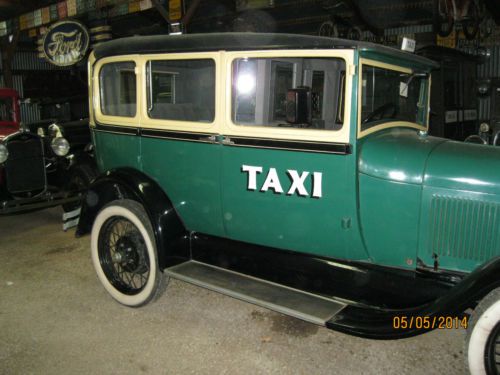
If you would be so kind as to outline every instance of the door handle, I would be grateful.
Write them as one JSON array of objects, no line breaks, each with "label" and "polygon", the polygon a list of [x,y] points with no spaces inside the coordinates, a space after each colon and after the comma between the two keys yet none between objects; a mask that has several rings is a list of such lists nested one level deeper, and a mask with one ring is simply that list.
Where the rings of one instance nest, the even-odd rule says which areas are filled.
[{"label": "door handle", "polygon": [[217,141],[217,137],[214,135],[209,135],[211,136],[201,137],[198,139],[205,142],[216,143]]},{"label": "door handle", "polygon": [[221,143],[224,145],[234,145],[234,141],[233,141],[228,137],[224,136],[223,138],[222,136]]}]

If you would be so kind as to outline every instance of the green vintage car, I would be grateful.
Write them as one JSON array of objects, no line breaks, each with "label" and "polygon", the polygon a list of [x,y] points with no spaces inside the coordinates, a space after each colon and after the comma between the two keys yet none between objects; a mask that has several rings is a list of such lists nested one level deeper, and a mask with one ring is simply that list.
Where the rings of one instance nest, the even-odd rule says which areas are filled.
[{"label": "green vintage car", "polygon": [[91,233],[91,253],[98,277],[110,295],[125,306],[142,306],[159,296],[170,276],[342,332],[372,339],[398,339],[440,328],[468,327],[467,350],[469,370],[475,374],[499,374],[500,330],[500,188],[500,149],[487,146],[459,143],[428,136],[430,75],[436,64],[425,58],[369,43],[318,37],[281,34],[224,33],[220,34],[134,37],[112,41],[96,47],[89,60],[91,127],[96,156],[102,175],[89,187],[76,235]]}]

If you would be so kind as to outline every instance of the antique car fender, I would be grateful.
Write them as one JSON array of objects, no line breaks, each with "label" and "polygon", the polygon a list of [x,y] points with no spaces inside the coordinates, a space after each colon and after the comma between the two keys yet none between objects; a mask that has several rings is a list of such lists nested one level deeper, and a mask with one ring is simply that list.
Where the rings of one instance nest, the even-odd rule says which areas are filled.
[{"label": "antique car fender", "polygon": [[107,172],[97,177],[89,187],[82,204],[80,218],[76,233],[77,237],[90,233],[96,215],[106,205],[114,200],[129,199],[139,202],[144,208],[151,221],[157,245],[159,265],[164,269],[171,261],[175,263],[173,259],[166,259],[177,257],[184,258],[188,256],[188,235],[183,224],[169,199],[156,182],[141,172],[131,168],[119,168]]},{"label": "antique car fender", "polygon": [[[327,327],[331,329],[357,336],[374,339],[398,339],[418,335],[437,328],[440,321],[444,319],[464,316],[464,310],[473,307],[491,291],[500,286],[500,257],[496,257],[476,269],[442,296],[432,302],[412,308],[399,310],[395,309],[376,309],[368,307],[352,305],[348,306],[331,320],[327,322]],[[405,317],[409,323],[408,327],[404,329],[394,329],[394,317]],[[410,322],[415,322],[417,318],[422,319],[428,317],[429,327],[422,327]]]}]

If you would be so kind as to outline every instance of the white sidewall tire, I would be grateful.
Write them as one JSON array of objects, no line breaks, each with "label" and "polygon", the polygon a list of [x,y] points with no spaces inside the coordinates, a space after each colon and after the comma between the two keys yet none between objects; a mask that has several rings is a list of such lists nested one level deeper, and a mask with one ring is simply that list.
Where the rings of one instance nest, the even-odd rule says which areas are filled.
[{"label": "white sidewall tire", "polygon": [[467,357],[469,370],[472,375],[485,375],[487,374],[485,366],[485,352],[488,339],[493,330],[500,320],[500,300],[497,300],[482,313],[477,320],[470,335],[467,347],[468,356]]},{"label": "white sidewall tire", "polygon": [[[112,297],[120,303],[127,306],[134,307],[140,306],[146,304],[155,296],[158,285],[159,270],[155,243],[145,226],[131,210],[121,205],[111,204],[98,213],[93,225],[91,233],[91,252],[93,264],[99,279],[106,290]],[[110,218],[117,216],[124,217],[135,225],[139,230],[145,242],[150,262],[150,273],[147,282],[142,291],[135,295],[128,295],[120,292],[109,282],[102,269],[99,258],[98,249],[98,242],[100,231],[104,223]]]}]

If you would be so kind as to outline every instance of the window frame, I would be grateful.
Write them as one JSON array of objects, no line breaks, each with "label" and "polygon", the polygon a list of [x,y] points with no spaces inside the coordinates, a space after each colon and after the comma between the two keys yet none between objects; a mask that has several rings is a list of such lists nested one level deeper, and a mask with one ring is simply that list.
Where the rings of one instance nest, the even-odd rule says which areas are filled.
[{"label": "window frame", "polygon": [[429,123],[430,94],[431,80],[430,74],[428,78],[427,90],[426,117],[426,125],[421,125],[413,122],[405,121],[391,121],[372,126],[368,129],[362,131],[361,128],[362,95],[363,83],[363,66],[367,66],[389,70],[407,74],[411,74],[416,73],[412,69],[382,62],[370,59],[360,58],[359,63],[358,101],[357,116],[357,138],[361,138],[372,133],[382,130],[395,127],[405,127],[424,131],[428,131]]},{"label": "window frame", "polygon": [[[217,134],[220,132],[220,119],[221,91],[223,86],[220,79],[222,75],[220,71],[221,67],[220,58],[220,52],[208,52],[182,53],[176,54],[172,53],[164,54],[145,54],[138,57],[140,64],[140,74],[143,78],[141,86],[141,95],[144,99],[140,109],[142,122],[141,127],[152,129],[165,129],[183,132],[207,132]],[[157,119],[150,118],[148,112],[148,100],[147,73],[148,61],[194,60],[199,60],[201,59],[208,59],[214,61],[215,83],[215,97],[214,118],[212,122],[183,121],[181,120]]]},{"label": "window frame", "polygon": [[[132,126],[137,127],[140,122],[142,102],[142,95],[140,95],[140,91],[142,77],[139,73],[138,55],[123,55],[125,56],[120,56],[104,58],[97,62],[93,69],[93,83],[92,87],[93,95],[93,101],[92,105],[95,118],[98,123],[125,126]],[[102,67],[105,65],[113,63],[119,63],[121,62],[131,62],[135,63],[136,91],[136,112],[134,117],[107,115],[101,112],[101,88],[100,75]]]},{"label": "window frame", "polygon": [[[225,102],[227,106],[225,109],[225,118],[223,134],[230,136],[240,136],[251,138],[266,138],[318,142],[327,142],[344,143],[346,144],[350,142],[352,87],[354,67],[354,50],[286,50],[226,52],[224,65],[226,70],[225,79]],[[339,58],[345,61],[346,77],[346,81],[344,97],[344,120],[342,128],[338,130],[275,127],[259,126],[247,126],[234,123],[232,117],[232,91],[233,87],[232,80],[232,67],[235,60],[247,58],[294,58]]]}]

